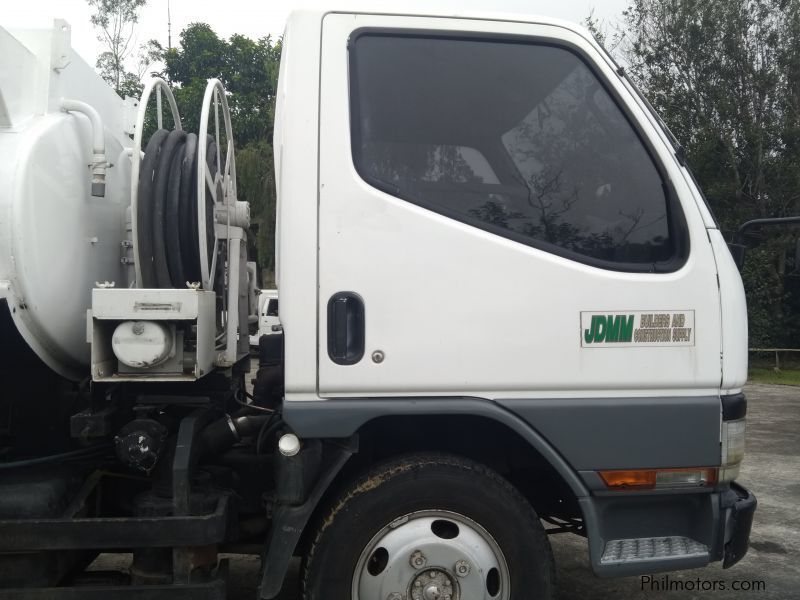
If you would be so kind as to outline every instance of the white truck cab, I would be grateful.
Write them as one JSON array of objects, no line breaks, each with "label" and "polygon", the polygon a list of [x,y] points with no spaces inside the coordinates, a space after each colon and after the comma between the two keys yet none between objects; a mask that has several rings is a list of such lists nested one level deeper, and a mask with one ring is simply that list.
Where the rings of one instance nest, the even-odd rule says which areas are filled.
[{"label": "white truck cab", "polygon": [[[301,436],[346,436],[360,431],[362,446],[374,443],[378,456],[403,427],[414,429],[424,448],[472,447],[471,454],[520,436],[527,458],[509,449],[506,460],[527,462],[535,477],[507,471],[542,517],[558,505],[577,508],[560,515],[563,523],[578,518],[589,543],[592,566],[600,576],[627,575],[703,565],[722,558],[731,565],[746,544],[755,498],[735,484],[744,430],[747,332],[744,294],[738,270],[709,209],[663,125],[614,62],[581,27],[552,19],[496,15],[463,17],[319,11],[296,13],[289,19],[284,40],[274,141],[279,205],[277,260],[286,356],[284,417]],[[386,597],[397,583],[357,575],[355,585],[365,597]],[[390,535],[368,541],[363,552],[369,557]],[[518,587],[521,565],[510,567],[510,589]],[[389,566],[402,572],[403,556],[389,553]],[[319,581],[331,575],[324,560]],[[385,526],[402,514],[384,515]]]}]

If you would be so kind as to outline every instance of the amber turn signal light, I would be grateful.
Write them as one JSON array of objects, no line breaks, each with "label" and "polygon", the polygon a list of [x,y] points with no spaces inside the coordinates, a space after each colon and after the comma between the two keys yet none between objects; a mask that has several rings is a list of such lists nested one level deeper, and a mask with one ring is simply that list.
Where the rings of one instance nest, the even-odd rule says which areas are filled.
[{"label": "amber turn signal light", "polygon": [[599,475],[609,489],[621,490],[630,489],[662,489],[713,486],[717,480],[717,468],[709,467],[700,467],[696,468],[645,469],[631,470],[611,470],[599,471]]}]

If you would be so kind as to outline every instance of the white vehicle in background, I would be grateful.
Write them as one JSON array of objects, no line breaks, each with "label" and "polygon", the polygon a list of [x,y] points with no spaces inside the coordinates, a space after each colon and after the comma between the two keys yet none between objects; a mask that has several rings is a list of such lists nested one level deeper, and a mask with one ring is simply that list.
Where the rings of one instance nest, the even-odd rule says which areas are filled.
[{"label": "white vehicle in background", "polygon": [[259,340],[262,335],[271,335],[282,331],[280,320],[278,314],[278,291],[274,289],[269,290],[261,290],[258,299],[258,321],[256,334],[250,335],[250,346],[259,346]]}]

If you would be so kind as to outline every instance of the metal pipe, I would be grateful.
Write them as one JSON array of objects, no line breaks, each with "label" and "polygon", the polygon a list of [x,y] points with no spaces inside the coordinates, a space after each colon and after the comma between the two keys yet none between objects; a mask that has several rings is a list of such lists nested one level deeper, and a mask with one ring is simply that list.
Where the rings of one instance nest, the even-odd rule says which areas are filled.
[{"label": "metal pipe", "polygon": [[[236,237],[229,237],[228,242],[228,289],[226,326],[227,330],[225,356],[226,364],[233,365],[237,359],[239,327],[238,302],[240,274],[240,265],[241,237],[237,233]],[[247,328],[240,333],[247,336]],[[229,232],[233,229],[229,227]]]},{"label": "metal pipe", "polygon": [[91,194],[96,197],[105,197],[105,174],[108,164],[105,152],[104,127],[99,112],[92,106],[84,102],[61,97],[60,104],[61,109],[66,112],[78,112],[84,114],[90,121],[92,129],[92,149],[93,155],[91,165],[92,171]]},{"label": "metal pipe", "polygon": [[800,225],[800,216],[793,216],[791,217],[761,218],[748,221],[741,225],[735,234],[733,239],[733,243],[740,244],[743,242],[745,234],[751,229],[756,227],[771,226]]}]

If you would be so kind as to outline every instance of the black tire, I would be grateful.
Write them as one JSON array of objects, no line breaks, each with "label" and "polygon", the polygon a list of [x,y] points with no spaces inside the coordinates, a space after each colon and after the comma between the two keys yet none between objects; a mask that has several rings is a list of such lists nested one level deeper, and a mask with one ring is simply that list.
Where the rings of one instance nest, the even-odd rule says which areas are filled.
[{"label": "black tire", "polygon": [[[507,563],[510,586],[510,600],[547,599],[552,597],[555,574],[552,552],[545,531],[531,506],[512,485],[491,469],[473,461],[450,455],[426,453],[399,457],[371,469],[344,489],[322,513],[304,562],[302,586],[304,600],[354,600],[352,588],[357,565],[362,554],[373,542],[373,538],[398,518],[422,511],[448,511],[466,517],[484,529],[495,541]],[[406,589],[400,589],[401,597],[406,600]],[[376,598],[359,598],[356,600],[385,600]],[[461,600],[471,600],[464,595]]]}]

